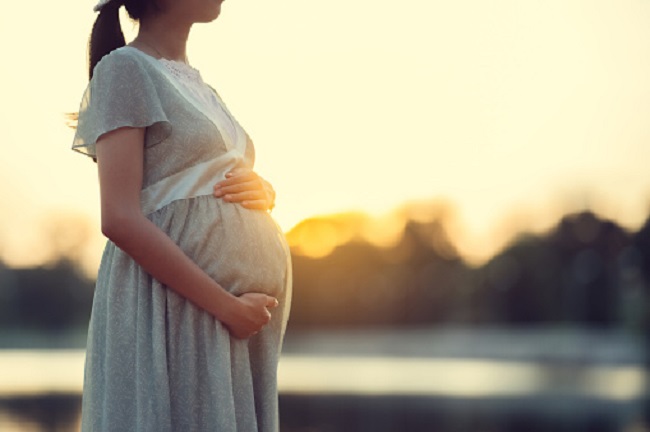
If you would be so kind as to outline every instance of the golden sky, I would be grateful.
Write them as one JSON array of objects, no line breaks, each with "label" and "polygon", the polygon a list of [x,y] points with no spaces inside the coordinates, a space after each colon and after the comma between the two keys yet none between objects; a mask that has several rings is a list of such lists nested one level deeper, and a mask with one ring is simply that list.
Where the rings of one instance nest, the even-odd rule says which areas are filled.
[{"label": "golden sky", "polygon": [[[259,172],[273,183],[279,195],[274,215],[286,231],[303,218],[318,214],[355,210],[381,215],[407,200],[435,199],[449,202],[454,208],[454,237],[463,253],[478,260],[490,254],[514,231],[547,227],[565,212],[589,207],[634,229],[650,214],[650,0],[400,0],[309,1],[227,0],[216,23],[195,27],[190,42],[190,61],[220,93],[256,143]],[[46,257],[42,239],[53,228],[94,233],[89,262],[95,263],[101,248],[95,164],[69,150],[73,132],[64,125],[63,113],[76,111],[86,83],[86,43],[94,17],[92,0],[58,0],[54,2],[15,2],[0,15],[3,61],[0,106],[3,156],[0,160],[0,257],[12,264],[35,264]],[[133,35],[133,25],[127,22],[127,35]]]}]

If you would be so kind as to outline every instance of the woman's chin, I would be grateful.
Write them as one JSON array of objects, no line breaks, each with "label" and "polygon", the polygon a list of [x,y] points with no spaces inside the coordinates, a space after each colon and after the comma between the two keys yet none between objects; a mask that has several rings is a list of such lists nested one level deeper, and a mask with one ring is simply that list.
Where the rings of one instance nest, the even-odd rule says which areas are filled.
[{"label": "woman's chin", "polygon": [[205,17],[195,22],[198,23],[209,23],[214,21],[219,17],[220,13],[218,13],[218,12]]},{"label": "woman's chin", "polygon": [[220,9],[220,5],[218,9],[216,12],[210,20],[211,21],[213,21],[217,19],[220,15],[221,10]]},{"label": "woman's chin", "polygon": [[208,23],[214,21],[219,17],[221,10],[221,6],[222,0],[213,0],[210,6],[209,11],[204,12],[200,18],[195,22],[199,23]]},{"label": "woman's chin", "polygon": [[213,12],[210,21],[213,21],[217,19],[220,14],[221,10],[221,5],[223,2],[223,0],[214,0],[214,6],[212,12]]}]

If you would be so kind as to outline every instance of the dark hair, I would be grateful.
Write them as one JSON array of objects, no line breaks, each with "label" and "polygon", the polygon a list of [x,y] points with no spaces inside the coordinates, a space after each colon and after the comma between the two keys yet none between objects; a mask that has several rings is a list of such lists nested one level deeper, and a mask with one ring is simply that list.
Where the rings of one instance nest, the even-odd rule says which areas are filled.
[{"label": "dark hair", "polygon": [[160,10],[157,0],[111,0],[102,7],[92,28],[89,44],[89,78],[92,78],[94,69],[96,65],[105,55],[118,48],[125,46],[126,42],[122,31],[119,19],[119,8],[124,5],[129,16],[134,20],[140,20],[147,12]]}]

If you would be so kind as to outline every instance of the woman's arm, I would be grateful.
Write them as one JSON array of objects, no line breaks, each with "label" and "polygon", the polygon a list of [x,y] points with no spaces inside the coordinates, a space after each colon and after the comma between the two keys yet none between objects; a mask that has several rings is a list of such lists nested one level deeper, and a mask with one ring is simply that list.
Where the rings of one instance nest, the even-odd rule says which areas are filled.
[{"label": "woman's arm", "polygon": [[132,257],[141,267],[155,278],[212,315],[227,326],[235,337],[246,338],[260,330],[270,319],[268,308],[277,306],[277,299],[260,293],[250,293],[237,297],[229,293],[192,261],[167,235],[144,216],[140,209],[140,194],[143,178],[143,154],[144,128],[121,128],[103,135],[98,141],[96,147],[100,184],[102,232],[114,243]]}]

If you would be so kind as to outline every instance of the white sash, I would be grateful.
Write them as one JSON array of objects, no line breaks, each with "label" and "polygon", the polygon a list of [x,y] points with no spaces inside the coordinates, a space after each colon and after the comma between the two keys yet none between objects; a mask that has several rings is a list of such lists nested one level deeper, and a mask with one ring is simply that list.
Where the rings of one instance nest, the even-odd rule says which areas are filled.
[{"label": "white sash", "polygon": [[239,159],[231,152],[227,152],[220,157],[198,164],[161,180],[149,186],[141,191],[141,211],[146,215],[156,211],[176,200],[190,198],[205,195],[212,195],[214,185],[225,177],[225,174],[237,165]]}]

